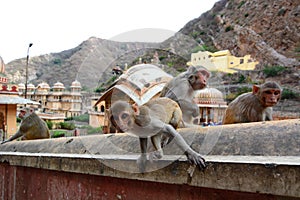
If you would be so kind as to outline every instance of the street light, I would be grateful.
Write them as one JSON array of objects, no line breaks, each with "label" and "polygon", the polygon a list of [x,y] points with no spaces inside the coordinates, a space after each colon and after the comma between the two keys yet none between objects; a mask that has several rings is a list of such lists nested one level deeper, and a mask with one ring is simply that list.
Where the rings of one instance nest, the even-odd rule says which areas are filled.
[{"label": "street light", "polygon": [[27,51],[26,66],[26,74],[25,89],[25,99],[27,99],[27,90],[28,76],[28,69],[29,55],[29,51],[30,47],[34,44],[33,43],[29,43],[29,45]]}]

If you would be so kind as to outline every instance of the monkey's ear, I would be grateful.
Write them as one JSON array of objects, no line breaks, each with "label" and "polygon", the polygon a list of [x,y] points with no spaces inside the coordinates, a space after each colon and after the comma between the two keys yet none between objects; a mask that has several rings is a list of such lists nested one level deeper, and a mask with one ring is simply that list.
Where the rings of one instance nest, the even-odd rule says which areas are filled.
[{"label": "monkey's ear", "polygon": [[258,85],[253,85],[252,89],[252,93],[255,94],[257,94],[260,88]]},{"label": "monkey's ear", "polygon": [[135,115],[139,115],[140,113],[140,112],[139,108],[137,104],[133,104],[132,107],[133,110]]}]

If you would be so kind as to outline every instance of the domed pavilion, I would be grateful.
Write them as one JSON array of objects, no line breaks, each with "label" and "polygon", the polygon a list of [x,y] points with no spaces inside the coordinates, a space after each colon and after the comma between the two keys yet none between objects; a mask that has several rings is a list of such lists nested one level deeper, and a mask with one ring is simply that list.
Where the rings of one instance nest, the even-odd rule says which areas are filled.
[{"label": "domed pavilion", "polygon": [[194,101],[196,102],[199,107],[200,113],[199,117],[195,121],[196,124],[201,124],[211,122],[217,123],[221,122],[224,114],[227,107],[227,103],[224,100],[224,98],[222,92],[214,88],[204,88],[206,89],[198,90],[195,94]]}]

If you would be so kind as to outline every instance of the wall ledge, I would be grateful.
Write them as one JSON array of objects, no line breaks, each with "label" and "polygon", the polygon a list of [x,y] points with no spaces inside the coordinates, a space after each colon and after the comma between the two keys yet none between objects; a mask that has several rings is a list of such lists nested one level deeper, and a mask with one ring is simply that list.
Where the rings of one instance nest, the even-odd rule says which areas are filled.
[{"label": "wall ledge", "polygon": [[[195,169],[191,177],[187,171],[194,167],[189,165],[184,155],[178,159],[178,155],[166,155],[160,160],[147,164],[147,172],[143,174],[138,172],[136,161],[138,155],[102,155],[80,154],[62,154],[40,153],[10,152],[0,152],[0,165],[5,163],[11,166],[42,169],[85,174],[134,180],[158,182],[172,184],[187,185],[199,187],[228,190],[254,193],[269,194],[281,196],[300,197],[300,183],[298,179],[300,176],[300,157],[296,156],[206,156],[208,167],[203,171]],[[153,166],[154,171],[150,171]]]}]

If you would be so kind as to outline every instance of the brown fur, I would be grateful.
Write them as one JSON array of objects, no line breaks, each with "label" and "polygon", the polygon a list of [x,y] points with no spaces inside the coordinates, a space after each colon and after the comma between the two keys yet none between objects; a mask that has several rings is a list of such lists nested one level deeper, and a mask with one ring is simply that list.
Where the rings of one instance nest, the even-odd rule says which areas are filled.
[{"label": "brown fur", "polygon": [[280,99],[282,90],[280,86],[275,82],[268,82],[259,86],[255,85],[253,87],[253,91],[248,93],[243,94],[239,96],[229,104],[225,112],[225,115],[223,119],[223,124],[243,123],[252,122],[264,121],[269,120],[273,120],[272,115],[272,106],[276,105]]},{"label": "brown fur", "polygon": [[49,130],[47,125],[45,121],[44,121],[30,108],[25,108],[22,110],[26,113],[24,115],[20,114],[19,115],[22,119],[23,117],[19,130],[12,137],[7,140],[3,141],[1,144],[12,141],[20,137],[21,137],[21,140],[28,140],[41,139],[50,138]]}]

